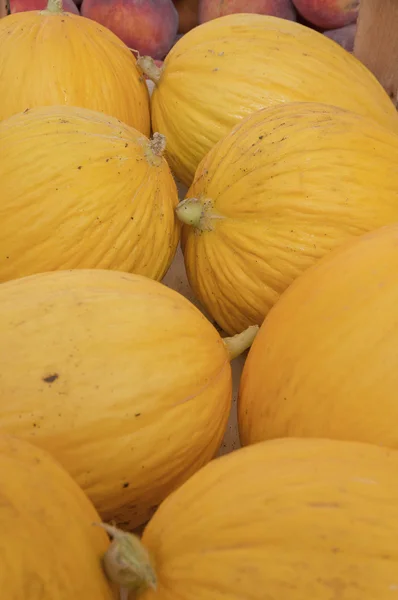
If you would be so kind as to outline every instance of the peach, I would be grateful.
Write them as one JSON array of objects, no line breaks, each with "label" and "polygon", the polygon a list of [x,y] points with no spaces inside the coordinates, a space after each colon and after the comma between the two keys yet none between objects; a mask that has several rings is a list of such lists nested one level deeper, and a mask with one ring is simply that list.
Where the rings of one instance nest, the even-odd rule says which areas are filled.
[{"label": "peach", "polygon": [[359,0],[292,0],[298,12],[310,23],[322,29],[333,29],[342,27],[354,23],[357,19],[359,8]]},{"label": "peach", "polygon": [[296,14],[291,0],[199,0],[199,23],[203,23],[222,16],[234,13],[253,13],[270,15],[290,20],[296,20]]},{"label": "peach", "polygon": [[328,37],[336,42],[346,50],[351,53],[353,52],[356,32],[357,27],[356,22],[342,27],[330,30],[324,32],[324,35]]},{"label": "peach", "polygon": [[148,55],[156,59],[162,60],[170,49],[176,36],[178,27],[178,12],[171,0],[121,0],[83,0],[81,8],[81,14],[104,25],[114,33],[131,49],[136,50],[142,55]]},{"label": "peach", "polygon": [[[37,10],[44,10],[47,5],[47,0],[10,0],[9,4],[10,6],[10,14],[21,12]],[[74,1],[72,0],[63,0],[63,9],[67,12],[78,14],[80,13]]]},{"label": "peach", "polygon": [[179,14],[179,25],[178,32],[182,34],[186,33],[193,28],[198,25],[198,6],[199,0],[173,0],[175,6]]}]

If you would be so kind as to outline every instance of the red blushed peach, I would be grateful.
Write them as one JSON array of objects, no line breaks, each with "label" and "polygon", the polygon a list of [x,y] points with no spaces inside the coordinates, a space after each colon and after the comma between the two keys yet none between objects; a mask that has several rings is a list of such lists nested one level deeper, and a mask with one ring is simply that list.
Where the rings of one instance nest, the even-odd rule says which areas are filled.
[{"label": "red blushed peach", "polygon": [[296,20],[296,14],[291,0],[199,0],[199,23],[203,23],[219,17],[235,13],[254,13],[274,16],[290,20]]},{"label": "red blushed peach", "polygon": [[292,0],[297,10],[309,23],[323,29],[330,29],[339,28],[355,22],[358,16],[359,4],[359,0]]},{"label": "red blushed peach", "polygon": [[186,33],[193,28],[198,25],[198,8],[199,0],[172,0],[178,12],[179,16],[179,23],[178,32],[182,34]]},{"label": "red blushed peach", "polygon": [[355,23],[340,28],[329,30],[324,32],[324,35],[328,37],[333,40],[349,52],[352,53],[354,48],[354,44],[357,26]]},{"label": "red blushed peach", "polygon": [[[47,5],[47,0],[10,0],[9,4],[10,6],[10,14],[21,12],[36,10],[44,10]],[[63,8],[65,12],[71,12],[69,13],[79,14],[79,10],[73,0],[63,0]]]},{"label": "red blushed peach", "polygon": [[178,25],[178,13],[171,0],[121,0],[83,0],[81,8],[82,15],[98,22],[112,31],[130,48],[137,51],[142,55],[149,55],[156,59],[163,59],[170,49],[177,33]]}]

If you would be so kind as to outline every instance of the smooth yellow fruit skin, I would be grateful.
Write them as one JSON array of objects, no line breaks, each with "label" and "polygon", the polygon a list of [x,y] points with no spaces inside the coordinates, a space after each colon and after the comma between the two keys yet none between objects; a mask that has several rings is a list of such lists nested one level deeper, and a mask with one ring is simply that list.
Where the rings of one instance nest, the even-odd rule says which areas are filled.
[{"label": "smooth yellow fruit skin", "polygon": [[70,473],[88,495],[105,521],[113,521],[131,529],[148,520],[154,509],[172,490],[213,457],[221,443],[228,419],[232,393],[231,368],[226,347],[217,331],[195,306],[184,297],[160,283],[143,277],[102,270],[75,270],[54,272],[11,281],[0,285],[0,428],[35,443],[51,452]]},{"label": "smooth yellow fruit skin", "polygon": [[53,105],[65,105],[85,107],[117,118],[148,136],[150,132],[150,114],[148,90],[144,79],[136,66],[136,59],[124,43],[108,29],[89,19],[65,12],[51,13],[44,11],[29,11],[12,14],[0,20],[0,120],[33,107]]},{"label": "smooth yellow fruit skin", "polygon": [[0,558],[1,564],[0,575],[1,597],[7,600],[118,600],[117,588],[112,588],[103,572],[101,561],[104,553],[110,545],[105,531],[92,525],[101,521],[99,515],[82,491],[67,473],[44,451],[26,442],[6,435],[2,432],[0,436]]},{"label": "smooth yellow fruit skin", "polygon": [[179,199],[175,182],[165,159],[151,155],[148,138],[114,118],[86,109],[64,106],[33,109],[0,122],[0,139],[5,150],[0,163],[1,196],[0,217],[0,281],[52,270],[76,268],[100,268],[133,272],[160,280],[171,264],[179,241],[180,227],[173,213]]},{"label": "smooth yellow fruit skin", "polygon": [[395,365],[398,348],[398,281],[396,275],[398,268],[398,225],[394,224],[350,241],[330,254],[300,277],[281,298],[269,314],[261,328],[246,362],[241,381],[239,404],[239,429],[242,443],[247,444],[266,439],[289,436],[302,437],[325,437],[366,442],[398,448],[398,371]]},{"label": "smooth yellow fruit skin", "polygon": [[205,220],[205,231],[184,225],[182,243],[189,281],[196,294],[213,318],[229,333],[240,331],[251,324],[261,324],[268,311],[297,276],[346,239],[398,220],[398,136],[369,119],[335,107],[313,103],[290,103],[260,111],[250,116],[215,146],[201,163],[186,198],[199,198],[208,203],[209,219]]},{"label": "smooth yellow fruit skin", "polygon": [[346,600],[389,600],[398,594],[398,551],[396,541],[398,533],[398,453],[371,445],[323,440],[297,440],[291,439],[257,444],[240,450],[211,462],[174,493],[162,505],[143,533],[143,542],[150,552],[158,575],[158,589],[142,594],[139,600],[266,600],[328,600],[340,598]]},{"label": "smooth yellow fruit skin", "polygon": [[193,29],[181,38],[166,57],[161,78],[152,95],[151,108],[152,122],[154,129],[166,135],[168,142],[167,154],[170,166],[177,176],[187,185],[191,184],[200,161],[215,144],[222,138],[244,117],[262,108],[291,101],[307,101],[326,102],[373,118],[381,124],[398,131],[398,119],[394,105],[382,87],[370,72],[353,56],[321,34],[295,22],[264,15],[248,14],[233,14],[213,20]]}]

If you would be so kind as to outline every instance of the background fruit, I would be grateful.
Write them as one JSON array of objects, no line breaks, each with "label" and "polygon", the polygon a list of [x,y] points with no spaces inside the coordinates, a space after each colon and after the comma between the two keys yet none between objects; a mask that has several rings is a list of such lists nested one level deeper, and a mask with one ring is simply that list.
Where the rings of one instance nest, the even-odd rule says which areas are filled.
[{"label": "background fruit", "polygon": [[[151,75],[157,82],[152,97],[152,127],[167,137],[167,158],[174,173],[185,185],[190,185],[200,161],[218,140],[222,138],[244,117],[260,108],[290,101],[314,101],[325,102],[346,108],[373,118],[390,129],[398,130],[398,119],[395,108],[380,84],[356,59],[326,37],[294,22],[264,15],[246,14],[234,14],[211,21],[193,29],[181,38],[166,57],[162,74],[152,66]],[[148,71],[148,61],[139,61],[139,65]]]},{"label": "background fruit", "polygon": [[178,200],[176,187],[168,166],[161,154],[163,141],[156,136],[151,142],[139,132],[115,119],[94,111],[66,106],[33,109],[0,122],[0,135],[6,151],[0,164],[0,177],[3,188],[0,227],[0,281],[51,270],[75,268],[106,268],[138,273],[161,280],[172,260],[179,240],[179,229],[173,212]]},{"label": "background fruit", "polygon": [[[47,0],[9,0],[10,10],[11,14],[18,12],[36,10],[42,10],[46,9],[47,5]],[[70,12],[75,14],[79,14],[79,11],[74,1],[72,0],[63,0],[63,7],[66,12]]]},{"label": "background fruit", "polygon": [[398,136],[369,119],[332,106],[310,103],[287,103],[252,114],[215,146],[201,163],[186,199],[177,207],[177,215],[186,225],[182,232],[182,245],[188,277],[194,292],[211,316],[228,333],[240,331],[251,324],[260,323],[287,287],[304,271],[332,249],[340,245],[348,238],[398,220]]},{"label": "background fruit", "polygon": [[398,453],[374,446],[324,440],[279,440],[274,442],[258,444],[212,462],[195,475],[164,502],[145,530],[142,541],[150,553],[158,578],[157,591],[149,590],[138,596],[141,600],[198,599],[214,600],[244,598],[252,600],[264,600],[267,593],[270,598],[285,598],[287,589],[289,600],[308,598],[328,600],[339,595],[355,598],[388,600],[396,592],[398,564],[396,541],[398,533]]},{"label": "background fruit", "polygon": [[108,600],[119,598],[116,589],[112,590],[102,570],[101,560],[109,545],[107,535],[98,527],[94,527],[92,523],[100,521],[98,514],[78,486],[62,468],[44,451],[25,442],[1,433],[0,438],[0,523],[2,534],[0,538],[0,558],[2,566],[0,573],[0,583],[3,597],[8,599],[49,600],[65,598]]},{"label": "background fruit", "polygon": [[178,14],[171,0],[123,0],[83,0],[81,10],[82,15],[100,23],[112,31],[130,48],[136,50],[141,54],[147,54],[157,59],[163,59],[170,49],[178,30]]},{"label": "background fruit", "polygon": [[296,14],[291,0],[199,0],[199,21],[202,23],[223,16],[235,13],[252,13],[270,15],[286,19],[295,20]]},{"label": "background fruit", "polygon": [[104,519],[122,524],[127,528],[138,526],[149,518],[159,502],[213,456],[220,446],[228,419],[231,400],[231,371],[227,348],[214,327],[190,302],[165,286],[146,278],[110,271],[75,270],[44,274],[7,282],[0,286],[0,364],[0,428],[32,441],[51,452],[72,475],[88,495]]},{"label": "background fruit", "polygon": [[294,5],[302,16],[312,24],[321,28],[330,29],[341,27],[347,25],[356,21],[358,15],[359,5],[359,0],[293,0]]},{"label": "background fruit", "polygon": [[352,53],[354,48],[354,44],[357,26],[356,27],[356,23],[339,28],[323,32],[325,33],[323,34],[336,42],[349,52]]},{"label": "background fruit", "polygon": [[10,15],[0,20],[0,99],[0,120],[29,108],[40,106],[59,105],[80,106],[111,115],[134,127],[146,135],[150,134],[149,96],[146,84],[136,65],[136,59],[124,44],[111,32],[94,21],[60,11],[59,0],[50,0],[47,12],[30,11]]},{"label": "background fruit", "polygon": [[392,225],[351,241],[325,258],[299,278],[287,291],[269,314],[262,327],[245,364],[241,384],[239,406],[239,425],[242,443],[246,444],[279,437],[327,437],[332,439],[355,440],[398,448],[398,434],[395,425],[398,418],[398,371],[393,367],[398,351],[398,283],[395,275],[398,267],[398,225]]},{"label": "background fruit", "polygon": [[179,20],[178,33],[184,34],[194,27],[198,25],[198,10],[199,0],[174,0],[174,4],[178,12],[179,16]]}]

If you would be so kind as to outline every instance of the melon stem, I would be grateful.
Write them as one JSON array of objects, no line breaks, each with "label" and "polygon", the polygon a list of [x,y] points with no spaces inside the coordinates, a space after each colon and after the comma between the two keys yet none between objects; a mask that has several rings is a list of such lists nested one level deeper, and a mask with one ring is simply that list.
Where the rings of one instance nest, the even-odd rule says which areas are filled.
[{"label": "melon stem", "polygon": [[148,552],[137,536],[131,533],[125,532],[113,526],[103,523],[95,524],[103,528],[111,536],[112,541],[108,549],[103,557],[103,564],[104,570],[109,580],[118,585],[124,590],[138,594],[143,592],[148,589],[156,590],[157,584],[157,578],[149,556]]},{"label": "melon stem", "polygon": [[165,136],[159,133],[155,132],[153,136],[145,146],[145,154],[146,158],[151,165],[156,166],[161,166],[163,159],[162,157],[166,147],[166,140]]},{"label": "melon stem", "polygon": [[150,148],[154,155],[161,157],[163,154],[165,150],[166,146],[166,140],[165,136],[157,132],[155,132],[152,137],[152,138],[149,143]]},{"label": "melon stem", "polygon": [[236,358],[240,355],[251,346],[259,330],[259,325],[248,326],[250,327],[240,333],[230,337],[222,338],[225,345],[231,361]]},{"label": "melon stem", "polygon": [[64,12],[63,7],[63,0],[48,0],[47,6],[45,10],[48,12],[53,13],[60,13]]},{"label": "melon stem", "polygon": [[157,85],[161,77],[163,70],[163,68],[158,67],[151,56],[139,56],[137,60],[137,64],[143,73],[156,85]]},{"label": "melon stem", "polygon": [[183,223],[187,225],[191,226],[195,228],[199,228],[204,212],[204,206],[202,201],[196,198],[188,198],[179,202],[175,210],[176,215],[179,220]]}]

